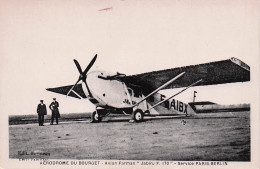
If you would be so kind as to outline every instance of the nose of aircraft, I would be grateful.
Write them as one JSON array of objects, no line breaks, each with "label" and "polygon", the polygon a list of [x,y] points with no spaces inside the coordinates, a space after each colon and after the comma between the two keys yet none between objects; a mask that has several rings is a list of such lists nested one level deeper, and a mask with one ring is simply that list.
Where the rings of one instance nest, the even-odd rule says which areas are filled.
[{"label": "nose of aircraft", "polygon": [[80,75],[77,81],[72,87],[67,94],[68,97],[69,94],[81,79],[84,83],[85,83],[87,88],[88,88],[86,81],[87,76],[87,72],[88,72],[95,62],[97,57],[97,54],[96,54],[89,64],[84,71],[83,73],[80,65],[76,59],[73,60],[80,74]]}]

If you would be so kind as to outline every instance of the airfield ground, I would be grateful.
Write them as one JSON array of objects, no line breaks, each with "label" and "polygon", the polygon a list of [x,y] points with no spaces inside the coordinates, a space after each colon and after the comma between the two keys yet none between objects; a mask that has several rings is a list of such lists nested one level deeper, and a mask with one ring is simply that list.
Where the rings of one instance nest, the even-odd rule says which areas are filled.
[{"label": "airfield ground", "polygon": [[[201,115],[197,117],[181,118],[153,119],[149,119],[141,123],[129,123],[127,118],[105,118],[103,122],[93,124],[88,121],[69,121],[56,125],[51,125],[39,126],[35,124],[9,125],[9,158],[30,158],[65,159],[84,159],[127,160],[161,160],[188,161],[192,160],[201,161],[250,161],[250,111],[240,112],[224,113]],[[183,118],[186,122],[186,124],[182,122]]]}]

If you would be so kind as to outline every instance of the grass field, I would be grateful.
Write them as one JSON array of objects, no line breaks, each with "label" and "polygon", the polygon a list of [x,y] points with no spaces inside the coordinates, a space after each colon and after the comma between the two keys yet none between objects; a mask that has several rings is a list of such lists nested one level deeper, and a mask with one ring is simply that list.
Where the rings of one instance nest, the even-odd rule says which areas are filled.
[{"label": "grass field", "polygon": [[90,123],[87,116],[84,121],[72,121],[67,119],[59,125],[52,125],[38,126],[37,123],[14,125],[9,126],[9,153],[10,158],[36,158],[59,159],[86,159],[141,160],[162,160],[185,161],[250,161],[250,112],[245,112],[222,113],[202,115],[193,117],[185,118],[186,124],[182,123],[183,118],[154,119],[149,118],[141,123],[128,123],[129,118],[119,118],[111,117],[105,118],[103,122],[99,123]]}]

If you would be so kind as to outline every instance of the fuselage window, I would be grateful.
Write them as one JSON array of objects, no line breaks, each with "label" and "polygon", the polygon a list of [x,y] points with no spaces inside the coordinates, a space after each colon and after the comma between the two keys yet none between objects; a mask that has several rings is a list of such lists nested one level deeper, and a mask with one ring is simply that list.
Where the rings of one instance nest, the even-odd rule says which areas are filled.
[{"label": "fuselage window", "polygon": [[154,102],[154,96],[151,96],[148,98],[150,102]]},{"label": "fuselage window", "polygon": [[140,92],[138,91],[134,91],[134,97],[139,97],[140,96]]}]

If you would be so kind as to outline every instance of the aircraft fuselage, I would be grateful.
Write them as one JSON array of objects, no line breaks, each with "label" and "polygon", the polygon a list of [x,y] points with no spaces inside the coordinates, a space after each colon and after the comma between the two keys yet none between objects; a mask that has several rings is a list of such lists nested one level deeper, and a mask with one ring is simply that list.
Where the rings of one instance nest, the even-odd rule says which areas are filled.
[{"label": "aircraft fuselage", "polygon": [[[136,103],[140,100],[141,100],[143,95],[142,94],[141,90],[139,91],[135,91],[127,86],[126,85],[125,83],[119,80],[115,79],[109,79],[108,77],[115,75],[108,72],[102,71],[93,71],[89,73],[88,73],[86,81],[87,85],[82,85],[84,93],[88,98],[91,96],[98,102],[91,102],[93,103],[100,107],[109,107],[121,109],[126,108],[130,108]],[[147,103],[142,103],[138,106],[141,108],[145,108],[146,104]]]}]

